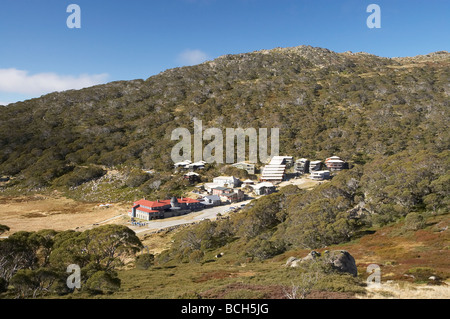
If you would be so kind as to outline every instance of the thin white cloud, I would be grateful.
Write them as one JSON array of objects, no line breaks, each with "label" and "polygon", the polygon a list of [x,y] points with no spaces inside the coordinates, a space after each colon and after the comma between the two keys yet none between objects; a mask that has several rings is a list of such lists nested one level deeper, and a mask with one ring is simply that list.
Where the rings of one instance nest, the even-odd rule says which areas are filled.
[{"label": "thin white cloud", "polygon": [[1,102],[0,100],[0,106],[5,106],[9,104],[10,103],[5,102]]},{"label": "thin white cloud", "polygon": [[63,91],[71,89],[79,89],[99,84],[105,83],[108,77],[108,74],[96,74],[94,75],[84,74],[76,76],[59,75],[55,73],[45,73],[31,74],[27,71],[13,68],[7,69],[0,69],[0,92],[8,93],[37,95],[41,94],[45,94],[57,91]]},{"label": "thin white cloud", "polygon": [[194,65],[199,64],[208,60],[209,59],[208,55],[204,52],[200,50],[192,50],[188,49],[179,54],[177,61],[181,64],[186,65]]}]

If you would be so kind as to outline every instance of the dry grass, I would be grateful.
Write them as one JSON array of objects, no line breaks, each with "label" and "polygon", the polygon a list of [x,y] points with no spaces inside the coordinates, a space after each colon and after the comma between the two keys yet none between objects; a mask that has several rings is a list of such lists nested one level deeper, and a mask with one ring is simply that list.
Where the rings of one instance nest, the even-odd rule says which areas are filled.
[{"label": "dry grass", "polygon": [[142,244],[143,242],[144,247],[148,248],[149,253],[154,254],[158,254],[165,250],[170,248],[172,241],[173,235],[177,232],[164,232],[160,233],[148,235],[147,235],[143,238],[141,238]]},{"label": "dry grass", "polygon": [[297,179],[292,179],[288,181],[285,181],[277,185],[277,186],[281,188],[290,185],[294,185],[300,188],[301,189],[310,189],[315,187],[320,184],[329,181],[316,181],[303,177],[301,178]]},{"label": "dry grass", "polygon": [[127,212],[127,205],[115,204],[109,208],[99,207],[99,203],[88,203],[78,202],[55,194],[51,196],[40,195],[17,197],[0,197],[0,223],[9,226],[11,230],[3,236],[7,236],[18,231],[38,231],[44,229],[53,229],[59,231],[71,229],[77,229],[81,231],[92,227],[93,225]]},{"label": "dry grass", "polygon": [[450,286],[446,284],[440,286],[418,285],[409,283],[401,282],[392,282],[390,283],[382,284],[382,286],[378,288],[374,287],[367,287],[367,295],[357,295],[356,297],[360,299],[450,299]]}]

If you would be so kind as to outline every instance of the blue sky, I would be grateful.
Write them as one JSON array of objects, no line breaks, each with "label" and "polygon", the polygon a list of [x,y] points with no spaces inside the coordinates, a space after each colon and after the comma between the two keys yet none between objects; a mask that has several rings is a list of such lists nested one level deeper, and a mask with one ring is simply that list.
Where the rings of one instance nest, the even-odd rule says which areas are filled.
[{"label": "blue sky", "polygon": [[[199,63],[222,55],[256,51],[256,50],[307,45],[322,47],[338,52],[350,51],[357,52],[362,51],[386,57],[411,56],[450,49],[450,1],[445,0],[264,0],[94,0],[0,0],[0,105],[40,96],[53,91],[84,87],[118,80],[145,79],[169,68]],[[369,15],[366,11],[367,6],[372,3],[381,6],[381,29],[369,29],[365,23]],[[70,14],[65,11],[70,4],[78,4],[81,9],[81,29],[69,29],[65,23]]]}]

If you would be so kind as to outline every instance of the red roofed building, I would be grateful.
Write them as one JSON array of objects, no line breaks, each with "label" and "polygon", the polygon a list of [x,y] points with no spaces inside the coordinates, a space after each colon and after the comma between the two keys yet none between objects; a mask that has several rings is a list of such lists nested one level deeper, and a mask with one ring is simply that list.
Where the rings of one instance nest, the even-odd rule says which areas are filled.
[{"label": "red roofed building", "polygon": [[199,209],[204,208],[200,201],[194,199],[188,198],[175,198],[175,197],[170,200],[166,200],[150,201],[143,199],[136,202],[133,205],[131,212],[129,213],[130,217],[135,218],[146,220],[150,220],[170,217],[183,215]]}]

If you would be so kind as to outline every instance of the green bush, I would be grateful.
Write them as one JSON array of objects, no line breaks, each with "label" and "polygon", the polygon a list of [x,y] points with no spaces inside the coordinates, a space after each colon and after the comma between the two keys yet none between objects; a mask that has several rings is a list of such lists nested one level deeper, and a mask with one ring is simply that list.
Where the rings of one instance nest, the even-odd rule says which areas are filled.
[{"label": "green bush", "polygon": [[251,257],[257,258],[260,260],[265,260],[271,258],[284,252],[285,248],[284,243],[280,241],[276,242],[259,238],[253,240],[247,245],[246,250],[246,254]]},{"label": "green bush", "polygon": [[424,216],[418,213],[412,212],[407,215],[405,219],[405,222],[402,228],[407,231],[412,230],[412,231],[416,231],[425,227],[426,223]]},{"label": "green bush", "polygon": [[5,225],[1,225],[0,223],[0,235],[1,235],[6,232],[10,230],[11,229],[7,226]]},{"label": "green bush", "polygon": [[144,270],[146,270],[154,264],[154,260],[155,258],[153,254],[143,254],[136,257],[136,259],[135,264],[137,269]]},{"label": "green bush", "polygon": [[8,283],[4,278],[0,277],[0,293],[5,292],[7,289]]},{"label": "green bush", "polygon": [[197,263],[201,261],[204,257],[204,253],[200,250],[194,250],[189,256],[189,261],[192,262]]},{"label": "green bush", "polygon": [[329,274],[319,280],[316,285],[315,289],[320,291],[343,292],[348,292],[358,294],[365,293],[364,283],[362,283],[360,279],[349,274]]},{"label": "green bush", "polygon": [[68,187],[76,187],[82,184],[101,177],[106,174],[106,171],[99,167],[95,167],[89,166],[91,167],[80,167],[76,168],[70,173],[63,176],[59,178],[55,181],[56,185]]},{"label": "green bush", "polygon": [[116,275],[109,272],[102,271],[98,271],[88,279],[86,283],[84,284],[83,289],[87,291],[92,294],[111,294],[120,289],[121,281]]},{"label": "green bush", "polygon": [[145,182],[150,179],[149,174],[139,171],[132,171],[128,176],[125,182],[125,184],[129,187],[138,187],[145,183]]}]

